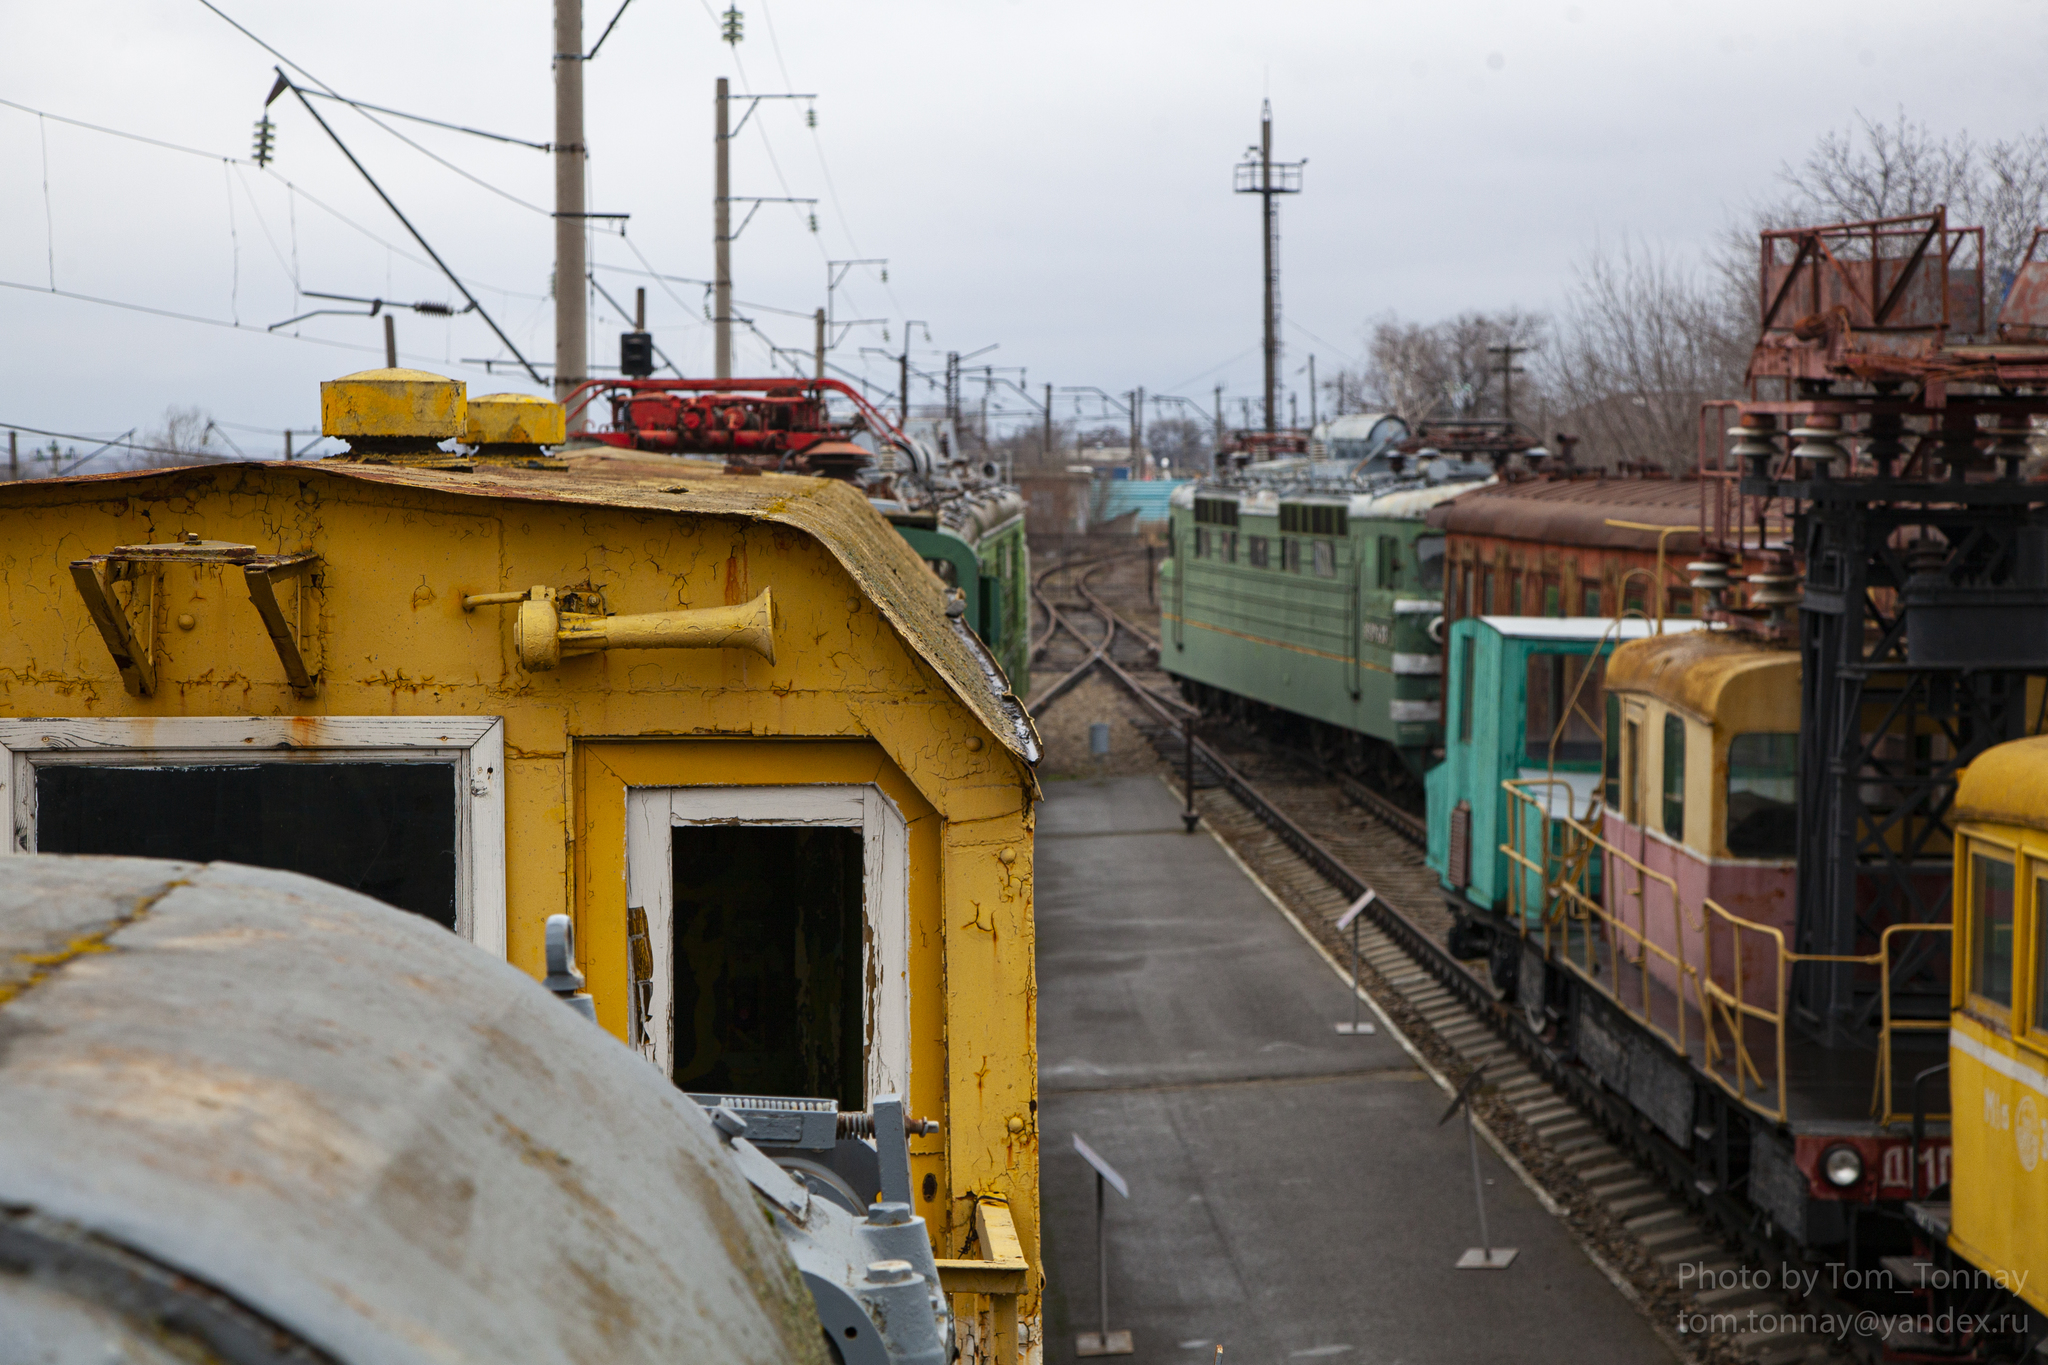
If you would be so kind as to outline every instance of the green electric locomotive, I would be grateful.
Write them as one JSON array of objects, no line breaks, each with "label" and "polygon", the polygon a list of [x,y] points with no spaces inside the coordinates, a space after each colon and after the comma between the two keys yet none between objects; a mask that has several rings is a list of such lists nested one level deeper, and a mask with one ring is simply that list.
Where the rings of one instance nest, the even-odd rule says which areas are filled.
[{"label": "green electric locomotive", "polygon": [[1202,707],[1255,721],[1273,721],[1332,762],[1421,808],[1421,774],[1440,751],[1444,538],[1422,520],[1429,508],[1493,480],[1488,466],[1425,453],[1407,460],[1386,453],[1354,461],[1277,461],[1183,487],[1172,499],[1169,560],[1161,571],[1162,665]]}]

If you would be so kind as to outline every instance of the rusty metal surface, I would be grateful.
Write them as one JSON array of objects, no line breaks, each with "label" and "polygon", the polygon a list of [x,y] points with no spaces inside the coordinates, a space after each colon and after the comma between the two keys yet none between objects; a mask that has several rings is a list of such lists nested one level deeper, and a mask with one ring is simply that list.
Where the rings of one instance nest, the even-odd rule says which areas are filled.
[{"label": "rusty metal surface", "polygon": [[750,1191],[722,1157],[704,1114],[635,1054],[567,1009],[529,978],[425,921],[309,878],[220,864],[19,856],[0,861],[0,1207],[63,1225],[187,1276],[338,1359],[365,1362],[821,1361],[810,1301]]},{"label": "rusty metal surface", "polygon": [[[1618,519],[1664,526],[1699,527],[1703,502],[1701,481],[1687,479],[1574,478],[1525,480],[1484,486],[1430,509],[1425,518],[1428,525],[1451,533],[1590,547],[1656,550],[1658,532],[1609,526],[1607,520]],[[1689,550],[1697,544],[1697,536],[1672,535],[1672,550]]]},{"label": "rusty metal surface", "polygon": [[861,587],[899,635],[1020,759],[1035,763],[1040,746],[1022,705],[1003,686],[1001,673],[978,638],[952,629],[945,612],[945,591],[923,560],[855,488],[839,480],[772,474],[727,475],[715,463],[649,454],[578,449],[564,453],[553,468],[503,464],[453,468],[334,460],[217,465],[185,470],[152,470],[23,482],[0,487],[0,500],[12,495],[45,498],[60,487],[156,482],[174,496],[185,481],[280,479],[356,481],[420,489],[456,497],[586,505],[779,524],[811,536],[824,546]]}]

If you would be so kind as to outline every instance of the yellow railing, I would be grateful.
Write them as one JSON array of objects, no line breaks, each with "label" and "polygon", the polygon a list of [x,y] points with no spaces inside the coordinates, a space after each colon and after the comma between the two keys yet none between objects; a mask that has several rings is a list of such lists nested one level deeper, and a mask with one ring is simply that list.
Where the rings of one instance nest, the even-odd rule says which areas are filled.
[{"label": "yellow railing", "polygon": [[[1900,1113],[1895,1106],[1893,1090],[1893,1038],[1896,1033],[1947,1031],[1950,1024],[1946,1016],[1935,1019],[1900,1019],[1893,1016],[1890,965],[1893,934],[1932,933],[1952,935],[1953,924],[1895,924],[1884,929],[1881,940],[1885,969],[1882,981],[1882,1015],[1876,1092],[1873,1097],[1873,1107],[1880,1115],[1880,1122],[1886,1125],[1912,1120],[1912,1112]],[[1950,1112],[1924,1115],[1928,1121],[1947,1122],[1950,1118]]]},{"label": "yellow railing", "polygon": [[[1540,935],[1545,956],[1560,961],[1744,1106],[1781,1122],[1787,1118],[1787,1015],[1791,973],[1801,962],[1876,966],[1883,984],[1881,1033],[1872,1109],[1885,1125],[1904,1120],[1892,1104],[1892,1040],[1898,1032],[1946,1029],[1946,1020],[1894,1019],[1890,986],[1894,934],[1950,932],[1947,924],[1906,924],[1887,927],[1875,955],[1802,954],[1786,949],[1782,930],[1734,915],[1708,896],[1688,906],[1674,881],[1593,831],[1601,806],[1596,795],[1584,820],[1550,814],[1552,794],[1567,783],[1554,777],[1506,780],[1507,839],[1499,848],[1510,864],[1508,904],[1523,936]],[[1773,977],[1766,989],[1752,978],[1744,935],[1758,937]],[[1668,913],[1669,948],[1653,936],[1650,890],[1659,888]],[[1665,964],[1669,995],[1668,1018],[1657,1017],[1653,961]],[[1634,990],[1625,992],[1620,977],[1624,966],[1635,971]],[[1687,959],[1688,933],[1698,938],[1697,962]],[[1597,859],[1604,884],[1595,896],[1591,874]],[[1760,1059],[1768,1054],[1772,1068],[1767,1077]],[[1715,945],[1726,938],[1725,956]]]}]

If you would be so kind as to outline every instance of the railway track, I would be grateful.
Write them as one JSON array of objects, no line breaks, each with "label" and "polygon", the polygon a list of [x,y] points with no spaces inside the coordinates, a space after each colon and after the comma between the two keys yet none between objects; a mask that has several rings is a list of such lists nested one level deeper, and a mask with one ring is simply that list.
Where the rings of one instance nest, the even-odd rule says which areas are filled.
[{"label": "railway track", "polygon": [[[1157,649],[1157,641],[1118,613],[1088,586],[1107,559],[1061,564],[1042,574],[1035,595],[1049,622],[1034,657],[1063,632],[1085,652],[1077,665],[1035,700],[1036,715],[1093,670],[1103,670],[1132,696],[1150,719],[1140,725],[1171,769],[1184,801],[1192,775],[1193,809],[1266,884],[1334,965],[1348,964],[1349,936],[1336,934],[1335,921],[1368,888],[1376,895],[1359,932],[1360,975],[1367,994],[1417,1056],[1453,1085],[1484,1071],[1477,1111],[1498,1147],[1515,1161],[1618,1287],[1638,1302],[1673,1349],[1691,1360],[1764,1364],[1853,1359],[1835,1343],[1803,1329],[1818,1313],[1853,1311],[1820,1295],[1795,1305],[1765,1286],[1779,1283],[1780,1249],[1754,1227],[1731,1226],[1732,1200],[1702,1199],[1693,1169],[1657,1147],[1635,1116],[1544,1046],[1478,969],[1456,960],[1442,944],[1449,921],[1433,874],[1422,863],[1425,829],[1412,814],[1306,756],[1201,719],[1181,699],[1147,685],[1113,656],[1120,633]],[[1062,571],[1097,628],[1090,632],[1041,586]]]}]

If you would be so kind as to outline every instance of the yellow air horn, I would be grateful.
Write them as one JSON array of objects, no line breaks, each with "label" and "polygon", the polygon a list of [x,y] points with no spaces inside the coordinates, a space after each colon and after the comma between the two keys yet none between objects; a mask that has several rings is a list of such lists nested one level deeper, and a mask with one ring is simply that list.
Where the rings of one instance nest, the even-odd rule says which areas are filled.
[{"label": "yellow air horn", "polygon": [[766,587],[749,603],[734,606],[610,616],[559,610],[557,590],[538,585],[525,594],[497,593],[465,597],[465,610],[487,604],[519,604],[514,623],[514,647],[522,666],[531,671],[549,671],[564,658],[611,649],[734,648],[751,650],[774,664],[771,592]]}]

